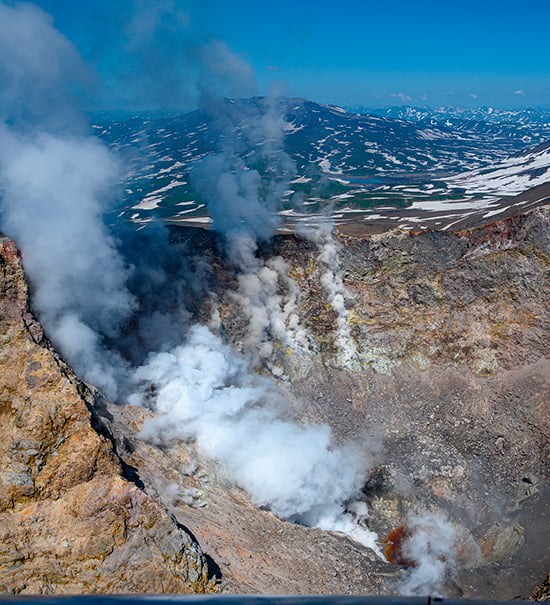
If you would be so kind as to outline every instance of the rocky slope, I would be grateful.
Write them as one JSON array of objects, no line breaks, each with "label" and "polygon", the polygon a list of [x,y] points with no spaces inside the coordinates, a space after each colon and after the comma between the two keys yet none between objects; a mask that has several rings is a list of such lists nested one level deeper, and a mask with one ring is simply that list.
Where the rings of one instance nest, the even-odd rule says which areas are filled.
[{"label": "rocky slope", "polygon": [[111,431],[129,463],[136,467],[148,493],[163,502],[181,523],[191,528],[203,548],[217,564],[220,586],[224,592],[276,594],[390,594],[399,576],[399,570],[377,557],[374,553],[342,534],[301,527],[281,520],[270,512],[254,507],[248,495],[236,486],[218,464],[199,458],[192,443],[168,441],[160,447],[136,437],[145,421],[154,415],[143,409],[130,406],[110,406],[104,421]]},{"label": "rocky slope", "polygon": [[[275,341],[275,367],[286,376],[292,415],[300,422],[328,422],[339,443],[354,443],[371,460],[363,491],[370,508],[369,525],[382,537],[405,521],[409,511],[426,508],[446,514],[461,537],[456,562],[443,592],[451,596],[498,598],[528,597],[534,586],[544,581],[550,562],[547,540],[549,491],[549,345],[550,209],[545,207],[494,224],[455,233],[394,231],[367,237],[336,234],[336,263],[330,268],[341,277],[348,293],[345,303],[353,355],[342,355],[336,334],[339,319],[321,283],[328,266],[320,259],[318,245],[292,236],[280,236],[258,252],[261,263],[279,256],[287,263],[287,274],[300,289],[295,311],[307,334],[308,347],[291,350]],[[154,446],[138,434],[151,412],[139,407],[110,405],[79,382],[43,341],[40,328],[28,313],[25,287],[14,244],[3,242],[2,355],[2,459],[10,462],[2,473],[2,500],[0,585],[4,591],[47,592],[209,589],[208,572],[216,574],[221,589],[237,592],[395,594],[404,568],[385,562],[344,535],[294,526],[254,507],[246,494],[234,486],[218,464],[199,459],[192,443],[169,442]],[[173,229],[173,239],[210,258],[210,297],[197,299],[193,313],[204,321],[216,307],[225,334],[237,349],[246,341],[248,323],[234,291],[239,285],[213,234],[197,229]],[[207,564],[193,538],[214,559]],[[280,280],[280,296],[288,295],[288,282]]]},{"label": "rocky slope", "polygon": [[118,457],[110,440],[96,430],[94,401],[98,396],[82,383],[48,346],[41,328],[28,310],[28,295],[17,249],[12,242],[3,237],[0,241],[0,471],[0,592],[45,594],[50,593],[133,592],[204,592],[214,589],[215,581],[199,546],[186,529],[178,524],[162,505],[125,477],[132,471]]},{"label": "rocky slope", "polygon": [[[290,350],[279,342],[277,365],[291,380],[298,419],[328,423],[340,442],[354,442],[371,456],[373,467],[364,491],[371,510],[369,524],[382,536],[403,522],[408,511],[427,507],[444,513],[454,522],[463,540],[454,583],[446,587],[447,595],[500,598],[527,597],[531,588],[545,576],[550,560],[548,545],[543,536],[548,526],[550,441],[549,378],[550,208],[544,207],[492,224],[456,233],[395,231],[369,237],[337,235],[339,272],[349,295],[346,302],[354,355],[348,358],[336,347],[338,318],[321,284],[328,266],[320,261],[318,246],[293,237],[280,237],[260,252],[263,259],[282,256],[301,293],[296,311],[310,338],[309,350]],[[226,268],[217,262],[211,287],[215,293],[224,331],[238,348],[246,341],[247,321],[229,291],[236,286]],[[179,239],[194,236],[180,232]]]}]

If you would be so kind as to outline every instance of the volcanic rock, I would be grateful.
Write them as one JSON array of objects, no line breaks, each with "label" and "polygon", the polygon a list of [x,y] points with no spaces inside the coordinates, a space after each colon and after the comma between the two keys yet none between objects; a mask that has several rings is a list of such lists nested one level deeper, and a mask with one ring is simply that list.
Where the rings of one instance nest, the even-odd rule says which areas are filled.
[{"label": "volcanic rock", "polygon": [[[426,509],[447,515],[460,538],[455,569],[443,590],[447,596],[507,599],[527,596],[550,568],[547,534],[550,495],[549,384],[550,208],[542,207],[496,223],[455,233],[395,231],[361,238],[335,233],[339,274],[348,293],[345,303],[354,355],[341,355],[337,339],[338,318],[321,283],[325,266],[314,243],[294,236],[279,236],[258,251],[259,264],[280,256],[299,292],[295,312],[306,333],[308,347],[289,348],[274,338],[273,357],[261,371],[284,377],[290,408],[286,413],[300,422],[329,423],[338,444],[350,443],[362,451],[372,468],[362,491],[369,506],[369,527],[382,537],[406,522],[409,512]],[[213,585],[209,573],[217,575],[220,589],[232,592],[398,594],[402,567],[385,562],[344,535],[289,524],[253,504],[216,462],[201,459],[190,442],[149,443],[139,433],[153,413],[140,407],[107,404],[101,396],[81,383],[44,341],[40,327],[28,312],[27,296],[15,246],[4,241],[2,259],[2,370],[5,374],[0,409],[2,416],[2,523],[0,578],[4,591],[54,592],[209,590]],[[238,287],[235,270],[212,234],[197,229],[174,229],[171,237],[195,250],[208,248],[210,297],[200,298],[191,311],[203,323],[217,310],[223,333],[235,348],[243,348],[249,326],[234,290]],[[186,526],[214,560],[204,558]],[[281,296],[289,285],[280,280]]]},{"label": "volcanic rock", "polygon": [[[491,224],[459,232],[415,232],[399,230],[360,238],[335,233],[340,275],[348,293],[345,303],[355,356],[341,356],[337,343],[338,318],[320,283],[326,270],[315,244],[293,236],[279,237],[259,252],[262,260],[282,256],[301,294],[295,310],[309,337],[309,346],[291,349],[275,341],[276,371],[290,379],[296,403],[294,412],[299,421],[328,423],[339,443],[353,443],[370,457],[374,472],[364,491],[370,507],[369,524],[381,536],[405,522],[408,511],[427,509],[439,511],[451,518],[468,546],[466,560],[458,562],[454,587],[448,586],[446,595],[507,599],[521,595],[525,598],[550,565],[549,544],[543,537],[548,529],[550,448],[550,359],[550,208],[546,206]],[[219,261],[215,272],[223,288],[212,283],[224,332],[236,347],[241,346],[246,332],[242,311],[228,292],[223,265]]]},{"label": "volcanic rock", "polygon": [[0,495],[0,592],[44,594],[51,593],[136,592],[206,592],[215,588],[215,580],[199,546],[186,529],[177,523],[162,505],[125,477],[125,466],[117,455],[109,438],[96,432],[93,408],[95,395],[59,358],[43,337],[42,329],[29,311],[28,293],[17,249],[12,241],[2,238],[0,244]]},{"label": "volcanic rock", "polygon": [[531,599],[535,601],[550,601],[550,575],[549,573],[545,581],[534,589],[531,595]]}]

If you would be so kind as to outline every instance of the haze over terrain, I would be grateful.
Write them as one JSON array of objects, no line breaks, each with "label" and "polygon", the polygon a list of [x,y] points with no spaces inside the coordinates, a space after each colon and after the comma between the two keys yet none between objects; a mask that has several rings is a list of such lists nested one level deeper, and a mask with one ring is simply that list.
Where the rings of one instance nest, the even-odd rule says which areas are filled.
[{"label": "haze over terrain", "polygon": [[[374,70],[338,52],[323,67],[307,64],[319,31],[329,34],[322,11],[295,7],[292,27],[277,14],[252,33],[258,10],[246,1],[231,8],[168,1],[85,5],[50,0],[38,5],[0,2],[0,172],[3,324],[1,413],[5,418],[1,454],[6,470],[0,475],[3,559],[0,574],[4,592],[88,592],[96,585],[106,592],[151,591],[333,592],[509,598],[530,592],[548,570],[548,546],[539,539],[548,511],[548,324],[550,127],[544,62],[531,44],[529,76],[523,76],[524,51],[479,57],[474,46],[454,65],[453,36],[441,54],[415,49],[420,66],[449,65],[457,99],[497,99],[509,109],[413,108],[412,101],[443,103],[446,78],[424,76],[410,90],[385,88],[387,78],[410,82],[386,62],[405,68],[407,6],[395,12],[395,32],[404,34]],[[328,103],[332,93],[317,91],[310,81],[323,82],[348,59],[349,83],[332,80],[350,111]],[[386,10],[362,5],[339,8],[352,24],[388,18]],[[358,83],[357,69],[369,74],[369,93],[350,97],[349,82]],[[312,572],[308,578],[296,577],[296,565],[311,550]],[[394,106],[374,111],[361,109],[378,94]],[[485,79],[482,69],[491,69],[492,92],[469,88]],[[290,71],[287,84],[266,82],[266,73]],[[489,2],[477,15],[476,27],[491,16]],[[293,51],[305,64],[284,69]],[[513,17],[501,8],[500,24],[511,26]],[[349,28],[347,53],[359,52]],[[477,72],[467,79],[460,73],[475,63]],[[231,43],[209,34],[216,27]],[[278,35],[288,46],[267,43]],[[102,529],[91,535],[96,516]],[[39,517],[50,530],[40,534]],[[239,12],[239,26],[227,31]]]}]

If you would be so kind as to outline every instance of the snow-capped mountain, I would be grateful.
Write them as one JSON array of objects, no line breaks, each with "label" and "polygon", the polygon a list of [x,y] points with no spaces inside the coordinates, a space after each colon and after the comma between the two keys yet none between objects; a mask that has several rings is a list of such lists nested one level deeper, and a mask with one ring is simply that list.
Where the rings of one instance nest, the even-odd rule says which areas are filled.
[{"label": "snow-capped mountain", "polygon": [[474,136],[484,135],[493,137],[496,147],[511,145],[516,141],[526,145],[535,145],[544,141],[550,139],[550,111],[536,108],[513,110],[504,110],[491,107],[472,108],[456,107],[423,107],[396,106],[382,109],[368,109],[359,107],[355,108],[356,112],[373,114],[407,121],[424,127],[437,126],[446,126],[462,133],[467,133]]},{"label": "snow-capped mountain", "polygon": [[[440,119],[415,113],[416,119],[403,120],[402,107],[398,118],[348,113],[340,108],[297,99],[279,99],[277,112],[284,134],[284,149],[295,164],[296,171],[284,195],[281,214],[288,225],[306,221],[329,209],[337,225],[380,216],[388,221],[399,221],[400,212],[410,208],[408,226],[420,220],[418,213],[435,213],[440,220],[429,223],[431,228],[444,228],[446,212],[455,220],[473,207],[493,214],[497,200],[547,180],[547,145],[526,151],[526,136],[507,136],[507,127],[499,126],[498,120],[459,121],[460,111],[441,111]],[[217,112],[203,113],[196,111],[184,115],[153,118],[137,116],[124,120],[102,117],[95,122],[95,131],[126,159],[125,197],[119,209],[120,216],[139,224],[156,218],[190,224],[210,223],[206,202],[192,186],[190,175],[195,163],[207,155],[217,153],[225,143],[249,160],[255,154],[249,135],[251,115],[261,115],[273,109],[273,100],[255,98],[237,101],[226,100]],[[542,126],[531,119],[509,111],[503,118],[509,122],[514,114],[522,133],[529,133],[528,140],[539,139]],[[480,118],[494,114],[488,110],[475,115]],[[220,129],[220,119],[227,125]]]},{"label": "snow-capped mountain", "polygon": [[463,188],[467,194],[490,194],[498,196],[511,196],[519,194],[531,188],[550,182],[550,141],[510,157],[494,164],[489,168],[481,170],[477,169],[463,173],[446,181],[449,186]]},{"label": "snow-capped mountain", "polygon": [[[315,165],[323,173],[353,176],[366,176],[376,174],[392,175],[398,172],[457,172],[482,166],[550,137],[550,113],[547,126],[548,136],[541,135],[542,124],[535,125],[533,121],[522,122],[523,132],[510,132],[507,121],[493,123],[481,113],[473,128],[470,114],[456,114],[452,120],[449,112],[430,112],[408,108],[395,108],[385,117],[373,114],[354,114],[333,106],[322,105],[300,99],[281,99],[281,104],[285,113],[286,149],[297,163],[298,171]],[[216,150],[216,133],[212,116],[196,111],[185,115],[147,120],[138,116],[124,121],[102,121],[96,124],[100,134],[116,147],[133,147],[147,152],[150,157],[162,163],[161,169],[170,170],[168,155],[178,155],[173,159],[185,167],[192,161]],[[245,122],[250,111],[267,111],[267,100],[259,98],[236,101],[226,100],[224,110],[234,123],[238,137],[239,125]]]},{"label": "snow-capped mountain", "polygon": [[456,172],[465,168],[484,165],[522,147],[507,140],[501,147],[495,146],[490,138],[481,134],[463,133],[444,124],[432,126],[368,114],[359,115],[346,112],[337,107],[319,105],[306,100],[290,105],[287,117],[289,128],[287,139],[288,150],[297,160],[299,169],[308,163],[318,165],[325,173],[351,176],[386,175],[397,173]]}]

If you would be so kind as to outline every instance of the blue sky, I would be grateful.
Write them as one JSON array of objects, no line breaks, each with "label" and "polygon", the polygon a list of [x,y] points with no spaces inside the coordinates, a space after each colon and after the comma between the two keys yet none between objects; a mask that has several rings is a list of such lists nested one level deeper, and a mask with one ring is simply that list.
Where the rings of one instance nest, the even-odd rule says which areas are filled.
[{"label": "blue sky", "polygon": [[231,50],[255,69],[260,93],[266,93],[274,79],[287,95],[342,105],[384,106],[398,104],[518,107],[541,106],[550,107],[550,1],[462,0],[333,1],[283,0],[262,3],[250,0],[205,1],[187,0],[39,0],[35,3],[54,16],[56,26],[75,43],[86,60],[92,65],[97,77],[96,93],[89,96],[89,103],[112,107],[190,109],[196,102],[194,83],[198,75],[188,51],[214,38],[224,41]]}]

